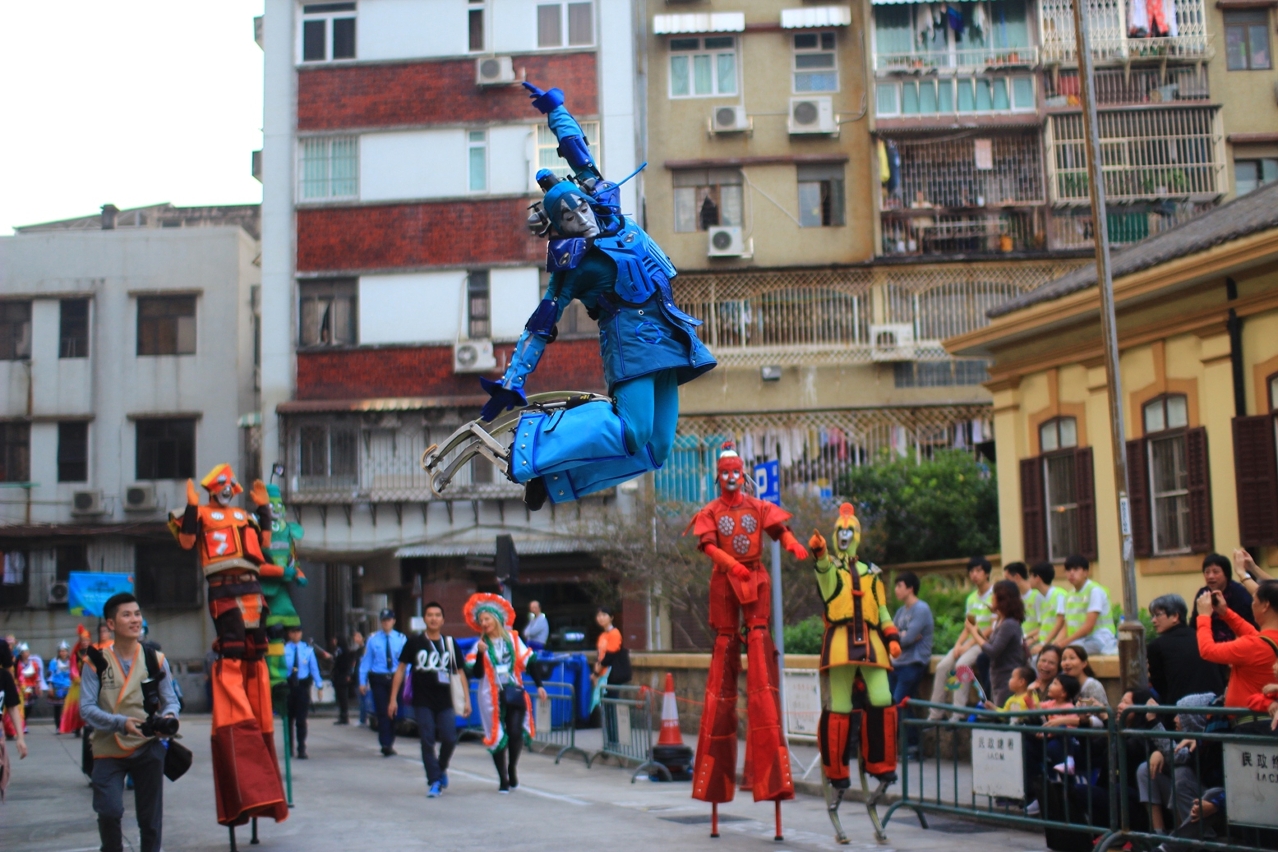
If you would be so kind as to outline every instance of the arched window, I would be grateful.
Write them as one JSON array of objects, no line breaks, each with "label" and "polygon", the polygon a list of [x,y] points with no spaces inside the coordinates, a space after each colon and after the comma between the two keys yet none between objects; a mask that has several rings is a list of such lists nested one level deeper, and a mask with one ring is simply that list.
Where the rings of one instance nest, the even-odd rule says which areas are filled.
[{"label": "arched window", "polygon": [[1057,417],[1045,422],[1040,425],[1039,432],[1041,452],[1046,453],[1062,449],[1073,448],[1077,446],[1077,425],[1075,417]]},{"label": "arched window", "polygon": [[1159,397],[1144,404],[1143,409],[1143,418],[1144,430],[1146,434],[1188,427],[1188,409],[1186,396],[1181,394],[1172,394]]}]

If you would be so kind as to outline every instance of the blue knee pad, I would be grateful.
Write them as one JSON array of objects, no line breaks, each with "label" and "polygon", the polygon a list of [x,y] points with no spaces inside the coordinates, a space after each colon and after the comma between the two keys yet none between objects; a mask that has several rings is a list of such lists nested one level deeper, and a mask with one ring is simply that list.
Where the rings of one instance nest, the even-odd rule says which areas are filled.
[{"label": "blue knee pad", "polygon": [[539,476],[546,476],[591,463],[625,461],[631,457],[626,448],[624,425],[610,403],[603,400],[584,404],[575,408],[547,413],[543,411],[528,411],[521,416],[515,434],[511,455],[511,477],[522,483]]}]

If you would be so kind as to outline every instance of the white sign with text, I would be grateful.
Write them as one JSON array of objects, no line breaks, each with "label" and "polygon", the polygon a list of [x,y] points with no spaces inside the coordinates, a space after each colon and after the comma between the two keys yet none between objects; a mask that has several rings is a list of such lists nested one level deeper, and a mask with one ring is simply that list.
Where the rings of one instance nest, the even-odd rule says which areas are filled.
[{"label": "white sign with text", "polygon": [[1271,745],[1224,743],[1226,811],[1230,823],[1270,827],[1278,826],[1278,739]]},{"label": "white sign with text", "polygon": [[1021,735],[1010,729],[1006,732],[989,730],[973,729],[972,734],[972,759],[973,777],[972,787],[974,794],[1015,799],[1023,798],[1025,794],[1022,767],[1022,748]]}]

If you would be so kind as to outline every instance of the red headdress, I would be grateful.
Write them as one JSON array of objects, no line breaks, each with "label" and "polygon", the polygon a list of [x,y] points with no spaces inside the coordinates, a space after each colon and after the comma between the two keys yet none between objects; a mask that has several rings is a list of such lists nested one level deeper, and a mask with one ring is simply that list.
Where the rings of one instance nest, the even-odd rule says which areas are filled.
[{"label": "red headdress", "polygon": [[718,471],[722,472],[730,469],[743,470],[743,463],[739,455],[736,450],[734,442],[730,441],[725,441],[722,446],[722,449],[718,457]]},{"label": "red headdress", "polygon": [[90,640],[91,636],[88,630],[82,624],[77,624],[76,630],[78,638],[82,641]]},{"label": "red headdress", "polygon": [[468,625],[477,633],[483,632],[478,620],[480,613],[488,612],[500,621],[507,630],[515,625],[516,614],[512,605],[506,600],[498,595],[490,593],[475,593],[468,599],[463,608],[463,614]]}]

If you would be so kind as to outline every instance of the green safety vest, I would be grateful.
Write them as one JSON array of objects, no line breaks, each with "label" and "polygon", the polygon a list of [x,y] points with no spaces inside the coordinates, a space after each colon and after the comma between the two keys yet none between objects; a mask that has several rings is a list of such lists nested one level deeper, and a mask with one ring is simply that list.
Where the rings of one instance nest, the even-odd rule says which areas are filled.
[{"label": "green safety vest", "polygon": [[993,621],[993,611],[991,606],[993,585],[992,583],[985,596],[981,595],[979,591],[974,589],[967,597],[965,607],[965,615],[974,615],[977,627],[983,631],[989,628]]},{"label": "green safety vest", "polygon": [[1039,594],[1035,616],[1037,621],[1039,641],[1044,641],[1048,635],[1055,627],[1059,602],[1065,594],[1064,589],[1052,585],[1047,595]]},{"label": "green safety vest", "polygon": [[[1108,600],[1108,591],[1090,578],[1078,592],[1071,591],[1067,592],[1065,614],[1067,631],[1071,635],[1086,621],[1088,600],[1094,588],[1099,588],[1105,591]],[[1107,630],[1116,636],[1112,613],[1109,608],[1099,614],[1092,632],[1093,636],[1103,630]]]}]

